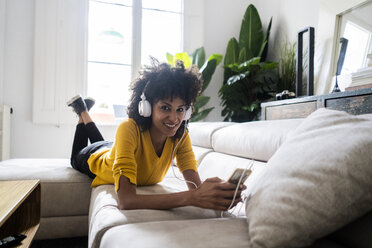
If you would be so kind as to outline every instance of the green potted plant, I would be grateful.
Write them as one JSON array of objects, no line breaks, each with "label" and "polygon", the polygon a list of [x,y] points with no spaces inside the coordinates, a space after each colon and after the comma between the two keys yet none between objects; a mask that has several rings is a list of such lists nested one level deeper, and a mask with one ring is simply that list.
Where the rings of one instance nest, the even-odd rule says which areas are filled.
[{"label": "green potted plant", "polygon": [[295,92],[296,82],[296,42],[293,42],[285,41],[282,45],[280,49],[279,72],[280,82],[278,86],[278,91],[288,90],[290,92]]},{"label": "green potted plant", "polygon": [[191,117],[190,121],[200,121],[206,118],[206,117],[215,107],[205,108],[205,106],[209,101],[211,97],[203,95],[203,93],[208,86],[211,80],[217,66],[222,60],[222,54],[211,54],[206,61],[205,51],[204,47],[200,47],[194,51],[191,55],[185,52],[175,54],[174,56],[168,53],[166,56],[169,64],[174,66],[177,60],[182,60],[186,68],[190,67],[193,64],[197,65],[200,71],[203,81],[201,93],[197,98],[195,103],[193,107],[194,111]]},{"label": "green potted plant", "polygon": [[268,47],[268,43],[272,21],[271,17],[266,33],[263,30],[261,20],[256,8],[251,3],[248,7],[243,18],[239,36],[239,41],[234,38],[230,39],[227,46],[224,62],[224,81],[222,86],[219,91],[219,96],[221,97],[223,109],[221,115],[225,117],[225,121],[234,121],[238,122],[249,121],[259,119],[260,109],[260,103],[268,99],[272,98],[276,91],[279,79],[277,71],[278,62],[265,62]]}]

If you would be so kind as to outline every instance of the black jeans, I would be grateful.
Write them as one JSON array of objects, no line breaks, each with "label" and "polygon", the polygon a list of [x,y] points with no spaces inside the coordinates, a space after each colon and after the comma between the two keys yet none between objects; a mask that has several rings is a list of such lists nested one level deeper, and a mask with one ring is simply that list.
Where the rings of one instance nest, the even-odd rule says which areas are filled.
[{"label": "black jeans", "polygon": [[[111,149],[113,142],[104,141],[104,139],[94,122],[91,122],[87,124],[81,123],[76,126],[71,156],[71,164],[73,168],[87,175],[94,180],[95,176],[90,170],[87,161],[91,154],[102,148],[106,148],[107,147]],[[88,138],[91,144],[88,146]]]}]

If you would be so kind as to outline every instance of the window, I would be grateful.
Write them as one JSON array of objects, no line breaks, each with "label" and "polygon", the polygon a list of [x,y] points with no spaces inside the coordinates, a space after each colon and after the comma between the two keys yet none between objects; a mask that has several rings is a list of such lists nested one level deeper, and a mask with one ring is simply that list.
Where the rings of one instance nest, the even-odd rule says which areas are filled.
[{"label": "window", "polygon": [[150,55],[161,61],[166,61],[166,52],[175,53],[182,51],[183,17],[182,0],[89,0],[88,48],[87,85],[87,94],[96,99],[96,106],[92,110],[93,118],[99,123],[112,123],[120,121],[120,117],[125,117],[125,109],[130,97],[129,85],[132,79],[136,78],[138,68],[142,65],[148,64]]},{"label": "window", "polygon": [[366,29],[362,27],[351,21],[347,21],[344,32],[343,37],[349,40],[346,52],[345,59],[342,71],[342,74],[349,74],[356,71],[361,68],[367,66],[367,61],[366,54],[368,54],[370,45],[371,43],[371,39],[372,33]]}]

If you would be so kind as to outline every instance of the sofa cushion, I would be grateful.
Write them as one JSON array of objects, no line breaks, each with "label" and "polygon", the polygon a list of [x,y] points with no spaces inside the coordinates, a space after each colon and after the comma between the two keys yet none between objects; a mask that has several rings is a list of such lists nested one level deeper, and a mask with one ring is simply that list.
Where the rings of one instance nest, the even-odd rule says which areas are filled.
[{"label": "sofa cushion", "polygon": [[371,120],[372,120],[372,114],[362,114],[364,115],[360,115],[360,117],[365,118]]},{"label": "sofa cushion", "polygon": [[302,121],[302,119],[289,119],[287,120],[259,121],[242,123],[220,129],[213,134],[212,141],[212,146],[215,151],[242,157],[247,158],[264,161],[268,161],[272,155],[273,155],[283,142],[288,134],[298,126]]},{"label": "sofa cushion", "polygon": [[[190,206],[171,209],[172,210],[149,210],[145,209],[127,210],[120,210],[118,206],[118,201],[114,186],[112,185],[101,185],[92,189],[91,201],[89,215],[89,247],[99,247],[101,238],[107,230],[115,226],[127,224],[146,222],[146,224],[156,221],[164,221],[190,219],[198,219],[215,218],[220,216],[220,212],[212,210],[199,208]],[[166,180],[160,184],[151,186],[137,187],[137,194],[151,194],[172,193],[177,192],[181,189],[185,190],[185,183],[180,181],[176,181],[170,178],[171,182],[171,186],[167,186]],[[174,184],[182,185],[180,186],[174,186]]]},{"label": "sofa cushion", "polygon": [[[245,183],[247,189],[243,194],[247,194],[253,186],[259,174],[263,173],[263,172],[266,167],[266,163],[258,161],[253,161],[245,158],[233,156],[221,153],[213,152],[207,154],[198,168],[199,174],[202,181],[212,177],[218,177],[227,181],[236,168],[251,169],[252,171],[251,175],[248,178]],[[239,203],[236,207],[229,212],[239,216],[245,216],[245,209],[240,205],[243,203]]]},{"label": "sofa cushion", "polygon": [[[231,219],[219,219],[195,220],[179,220],[167,222],[158,222],[131,224],[117,226],[110,229],[103,235],[100,246],[102,248],[110,248],[123,247],[124,243],[126,248],[136,247],[157,248],[169,247],[176,248],[187,248],[191,247],[200,248],[210,247],[227,248],[252,248],[248,242],[246,220],[241,218]],[[321,239],[309,248],[347,248],[327,239]],[[132,238],[134,237],[142,237],[140,238]]]},{"label": "sofa cushion", "polygon": [[251,169],[252,173],[247,180],[245,184],[248,186],[248,190],[251,186],[249,185],[254,184],[255,177],[257,179],[257,174],[266,167],[266,163],[258,161],[253,161],[249,159],[238,157],[216,152],[213,152],[206,155],[202,162],[199,166],[198,170],[202,181],[206,180],[208,178],[214,177],[218,177],[224,180],[228,180],[228,179],[236,168]]},{"label": "sofa cushion", "polygon": [[[194,146],[192,148],[195,155],[196,161],[197,159],[198,165],[197,164],[198,168],[203,158],[209,153],[213,151],[212,149],[202,147]],[[169,169],[165,176],[165,178],[172,178],[179,177],[183,178],[183,176],[182,174],[176,166],[175,165]],[[175,164],[175,159],[174,162]]]},{"label": "sofa cushion", "polygon": [[197,220],[184,220],[164,222],[158,222],[131,224],[118,226],[107,231],[102,239],[101,248],[123,247],[124,243],[126,248],[149,247],[155,248],[156,247],[162,248],[166,247],[179,248],[186,248],[224,247],[228,248],[232,247],[236,248],[243,247],[248,248],[247,227],[245,219],[238,218],[236,219],[219,219]]},{"label": "sofa cushion", "polygon": [[192,148],[195,155],[195,157],[198,162],[198,166],[199,166],[201,162],[206,155],[211,152],[213,152],[213,149],[209,148],[199,147],[201,146],[194,146],[193,144]]},{"label": "sofa cushion", "polygon": [[371,210],[372,202],[372,158],[370,154],[372,150],[372,121],[362,117],[352,116],[344,112],[323,109],[319,109],[306,118],[288,138],[268,162],[267,169],[253,189],[249,199],[246,204],[246,210],[250,242],[253,247],[300,247],[311,244],[315,240],[336,230]]},{"label": "sofa cushion", "polygon": [[0,162],[0,180],[20,180],[39,179],[41,182],[41,217],[48,217],[88,215],[91,189],[91,179],[87,176],[79,172],[72,168],[68,159],[12,159]]},{"label": "sofa cushion", "polygon": [[229,126],[233,125],[236,123],[228,122],[191,122],[188,127],[191,141],[194,146],[198,146],[208,148],[212,148],[212,137],[214,133],[215,132],[220,129]]}]

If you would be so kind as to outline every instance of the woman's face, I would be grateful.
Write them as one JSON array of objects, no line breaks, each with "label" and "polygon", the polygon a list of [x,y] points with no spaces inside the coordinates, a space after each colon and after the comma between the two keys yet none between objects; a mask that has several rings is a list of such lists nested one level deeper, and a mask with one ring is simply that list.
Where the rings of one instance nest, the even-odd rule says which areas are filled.
[{"label": "woman's face", "polygon": [[186,110],[186,106],[184,101],[180,98],[174,97],[172,101],[170,99],[166,99],[160,100],[153,104],[152,109],[152,121],[151,132],[156,134],[163,138],[170,137],[175,135],[183,120]]}]

